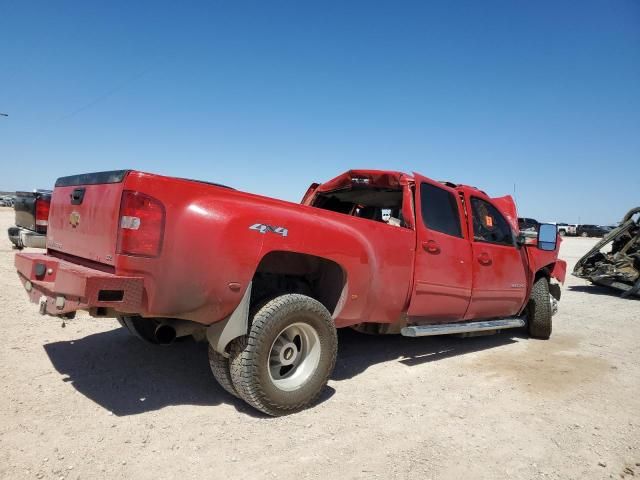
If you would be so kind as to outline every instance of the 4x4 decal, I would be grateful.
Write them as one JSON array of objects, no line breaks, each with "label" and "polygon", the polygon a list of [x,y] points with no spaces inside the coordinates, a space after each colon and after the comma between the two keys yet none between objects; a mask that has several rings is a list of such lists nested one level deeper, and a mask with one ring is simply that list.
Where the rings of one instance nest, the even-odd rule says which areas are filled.
[{"label": "4x4 decal", "polygon": [[256,230],[263,234],[269,232],[284,236],[285,238],[288,234],[288,229],[281,227],[262,224],[257,223],[250,226],[249,229],[252,230]]}]

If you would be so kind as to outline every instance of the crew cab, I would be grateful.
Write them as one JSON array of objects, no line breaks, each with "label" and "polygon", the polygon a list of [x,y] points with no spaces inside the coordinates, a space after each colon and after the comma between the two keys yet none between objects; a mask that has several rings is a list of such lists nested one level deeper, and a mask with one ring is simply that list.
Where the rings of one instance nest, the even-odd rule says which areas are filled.
[{"label": "crew cab", "polygon": [[48,218],[52,192],[49,190],[38,189],[31,192],[16,192],[15,199],[13,205],[15,213],[15,226],[9,227],[8,232],[9,239],[13,244],[14,248],[20,250],[25,247],[42,248],[46,248],[46,238]]},{"label": "crew cab", "polygon": [[495,331],[523,327],[534,338],[549,339],[567,264],[558,258],[558,239],[556,225],[540,224],[536,239],[519,234],[516,207],[511,196],[492,198],[475,187],[431,180],[419,174],[371,170],[351,170],[323,184],[311,184],[300,205],[248,193],[215,184],[125,170],[58,178],[52,198],[46,254],[16,253],[15,264],[23,286],[42,314],[71,318],[80,308],[97,317],[114,317],[133,334],[151,343],[169,344],[177,337],[190,335],[209,342],[209,361],[214,376],[223,388],[268,415],[284,415],[311,405],[321,392],[333,370],[338,346],[336,329],[348,327],[371,334],[399,334],[410,337]]}]

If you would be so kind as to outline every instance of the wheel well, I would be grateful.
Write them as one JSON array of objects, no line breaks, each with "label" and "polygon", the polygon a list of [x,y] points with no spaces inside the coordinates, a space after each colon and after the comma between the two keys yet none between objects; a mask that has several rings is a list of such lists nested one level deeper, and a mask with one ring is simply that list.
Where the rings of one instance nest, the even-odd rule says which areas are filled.
[{"label": "wheel well", "polygon": [[551,264],[544,267],[537,271],[535,275],[534,282],[543,277],[546,278],[549,284],[549,292],[556,300],[560,300],[561,296],[561,289],[560,285],[556,282],[551,282],[551,272],[553,269],[555,264]]},{"label": "wheel well", "polygon": [[346,276],[342,268],[335,262],[324,258],[311,255],[291,252],[275,251],[269,253],[262,258],[254,275],[251,299],[251,305],[255,305],[261,302],[286,293],[298,293],[310,296],[324,305],[332,315],[337,312],[346,282]]},{"label": "wheel well", "polygon": [[551,268],[545,266],[537,271],[535,274],[534,281],[537,281],[539,278],[544,277],[548,279],[546,280],[549,280],[551,275],[550,274]]}]

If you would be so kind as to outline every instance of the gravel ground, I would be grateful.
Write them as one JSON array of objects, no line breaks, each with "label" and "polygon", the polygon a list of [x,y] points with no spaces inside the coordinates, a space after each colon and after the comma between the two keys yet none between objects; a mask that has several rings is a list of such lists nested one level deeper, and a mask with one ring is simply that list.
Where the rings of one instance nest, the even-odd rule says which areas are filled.
[{"label": "gravel ground", "polygon": [[[550,341],[530,340],[515,330],[491,336],[462,339],[448,337],[413,339],[398,337],[369,337],[349,331],[340,332],[340,350],[336,370],[320,403],[307,411],[283,418],[266,418],[225,393],[215,382],[208,368],[206,345],[188,341],[169,347],[151,347],[124,333],[115,320],[93,319],[82,313],[62,328],[59,320],[38,315],[36,306],[28,302],[13,269],[13,251],[4,234],[14,215],[10,209],[0,207],[0,321],[4,328],[4,347],[0,349],[0,375],[4,392],[0,397],[0,478],[29,478],[185,478],[361,478],[442,479],[547,478],[574,479],[640,476],[640,301],[619,299],[616,294],[569,276]],[[596,240],[569,237],[562,244],[561,255],[571,266]]]}]

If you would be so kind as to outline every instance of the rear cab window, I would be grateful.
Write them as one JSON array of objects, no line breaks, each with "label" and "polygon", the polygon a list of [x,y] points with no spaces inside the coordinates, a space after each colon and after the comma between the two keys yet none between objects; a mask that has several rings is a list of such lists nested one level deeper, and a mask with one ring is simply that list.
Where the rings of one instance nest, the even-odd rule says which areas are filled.
[{"label": "rear cab window", "polygon": [[378,222],[397,227],[411,228],[409,223],[403,218],[403,208],[404,188],[400,185],[377,184],[372,181],[360,181],[361,177],[355,177],[350,185],[326,192],[319,192],[310,203],[311,206],[359,218]]},{"label": "rear cab window", "polygon": [[421,183],[420,188],[421,211],[422,217],[425,227],[431,230],[457,237],[463,238],[457,201],[454,194],[444,189],[428,183]]},{"label": "rear cab window", "polygon": [[471,203],[473,231],[474,241],[489,243],[508,246],[515,246],[515,238],[512,230],[508,222],[495,206],[486,201],[476,197],[471,197],[470,203]]}]

